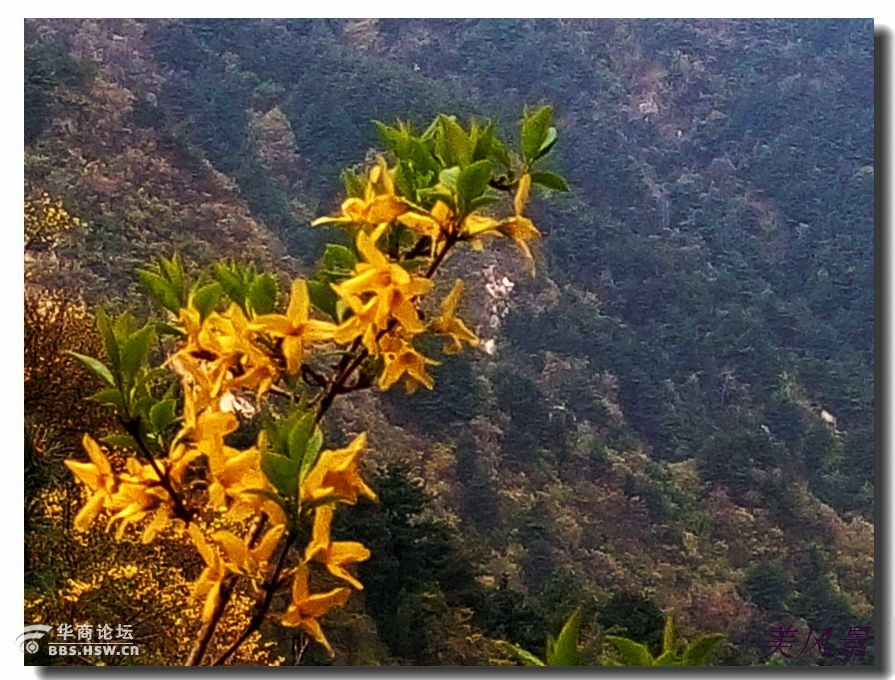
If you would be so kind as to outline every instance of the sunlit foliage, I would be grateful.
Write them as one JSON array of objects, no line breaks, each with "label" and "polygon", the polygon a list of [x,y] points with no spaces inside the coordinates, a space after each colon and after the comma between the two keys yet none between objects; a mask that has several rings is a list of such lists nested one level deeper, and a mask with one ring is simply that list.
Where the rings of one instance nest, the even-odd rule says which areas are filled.
[{"label": "sunlit foliage", "polygon": [[[336,397],[373,386],[386,391],[401,382],[409,393],[435,386],[427,368],[440,362],[420,352],[416,341],[428,334],[446,337],[445,354],[454,354],[479,341],[458,314],[464,284],[459,279],[444,299],[432,302],[433,276],[456,247],[466,244],[479,251],[494,238],[510,238],[535,270],[531,243],[540,233],[525,213],[535,183],[556,191],[567,189],[561,176],[534,168],[557,142],[551,108],[544,106],[522,117],[519,154],[511,154],[492,124],[472,121],[466,129],[453,117],[441,115],[420,135],[407,123],[380,127],[388,150],[361,174],[345,172],[346,197],[337,215],[316,220],[313,225],[338,224],[347,229],[350,245],[328,244],[316,277],[294,279],[282,296],[276,276],[236,262],[218,262],[194,280],[187,275],[180,257],[162,258],[138,274],[167,317],[140,324],[128,310],[114,317],[99,309],[96,318],[105,358],[71,352],[103,385],[92,398],[115,413],[119,431],[102,437],[84,433],[82,444],[88,459],[64,461],[87,494],[71,523],[75,532],[88,532],[95,523],[115,532],[116,540],[195,550],[202,569],[189,589],[200,620],[186,664],[234,662],[243,646],[269,619],[298,630],[334,653],[320,622],[331,610],[341,608],[362,584],[351,571],[354,564],[372,559],[369,549],[357,541],[334,539],[330,529],[338,508],[377,496],[361,476],[360,462],[369,445],[364,432],[339,445],[324,446],[323,419]],[[90,580],[71,584],[73,601],[103,589],[104,580],[91,573]],[[235,636],[218,624],[235,610],[249,617]],[[228,640],[223,649],[207,656],[214,636]],[[281,590],[291,593],[284,607],[277,595]]]}]

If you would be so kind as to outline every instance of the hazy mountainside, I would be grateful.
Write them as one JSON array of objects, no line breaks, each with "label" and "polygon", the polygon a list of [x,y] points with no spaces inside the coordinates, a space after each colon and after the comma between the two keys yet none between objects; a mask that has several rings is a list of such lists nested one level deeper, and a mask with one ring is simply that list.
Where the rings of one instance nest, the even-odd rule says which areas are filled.
[{"label": "hazy mountainside", "polygon": [[[483,290],[471,291],[468,304],[481,336],[495,339],[497,353],[455,359],[435,368],[436,391],[412,401],[394,393],[356,395],[338,411],[339,428],[369,431],[377,460],[392,464],[380,479],[408,508],[368,529],[374,555],[391,556],[366,566],[366,615],[375,629],[343,616],[342,633],[355,653],[342,662],[486,663],[477,635],[534,645],[574,607],[585,601],[592,635],[616,625],[633,629],[624,597],[678,612],[683,630],[728,632],[727,662],[755,663],[771,625],[832,626],[837,637],[851,625],[870,625],[873,612],[873,38],[871,22],[423,20],[305,21],[114,21],[26,22],[26,196],[48,191],[89,225],[64,243],[27,250],[30,284],[69,290],[93,302],[133,294],[136,267],[157,252],[179,251],[194,264],[229,255],[290,274],[319,259],[321,236],[307,222],[338,204],[340,171],[378,143],[369,119],[427,118],[441,110],[497,118],[510,126],[524,104],[554,103],[562,136],[556,159],[574,191],[545,200],[533,216],[544,233],[538,278],[473,257],[457,258],[450,266],[480,270],[482,283],[511,279],[507,316],[493,314]],[[420,422],[438,422],[438,437],[426,436]],[[417,560],[420,540],[433,552]],[[453,554],[454,572],[438,563]]]}]

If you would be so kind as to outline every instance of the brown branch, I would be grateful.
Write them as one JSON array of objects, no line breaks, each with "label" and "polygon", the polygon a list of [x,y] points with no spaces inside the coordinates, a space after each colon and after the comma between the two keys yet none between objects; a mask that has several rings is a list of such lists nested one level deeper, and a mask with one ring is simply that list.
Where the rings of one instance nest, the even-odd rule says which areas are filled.
[{"label": "brown branch", "polygon": [[453,234],[449,234],[446,239],[444,247],[441,250],[433,259],[425,274],[425,278],[431,278],[445,258],[450,250],[457,241],[458,237]]},{"label": "brown branch", "polygon": [[[345,384],[352,374],[369,355],[368,349],[360,347],[359,338],[353,342],[352,348],[343,358],[330,385],[326,388],[319,404],[315,418],[316,423],[320,422],[338,394],[343,393]],[[456,236],[448,235],[444,246],[433,259],[425,274],[425,278],[431,278],[443,262],[448,253],[458,240]],[[386,328],[377,334],[377,340],[394,328],[396,320],[392,319]],[[355,352],[354,357],[346,362],[345,358],[350,356]]]},{"label": "brown branch", "polygon": [[189,655],[185,663],[186,666],[195,666],[200,664],[222,615],[234,591],[237,580],[236,575],[230,575],[224,579],[221,585],[218,600],[210,618],[203,622]]},{"label": "brown branch", "polygon": [[192,513],[186,507],[170,480],[167,470],[163,472],[159,467],[155,458],[144,440],[140,430],[140,417],[129,420],[121,420],[122,426],[132,438],[158,477],[161,485],[171,497],[176,516],[188,523],[192,520]]},{"label": "brown branch", "polygon": [[420,237],[415,245],[403,255],[402,259],[406,261],[425,254],[431,249],[431,237],[427,236]]},{"label": "brown branch", "polygon": [[[336,396],[342,392],[345,384],[351,375],[360,365],[369,354],[366,348],[361,347],[354,350],[356,353],[336,375],[325,390],[317,408],[317,412],[315,416],[315,423],[319,423],[332,404]],[[346,357],[352,357],[351,353],[346,353]]]},{"label": "brown branch", "polygon": [[[242,632],[212,664],[216,666],[225,663],[251,635],[260,628],[273,600],[274,595],[285,582],[280,576],[285,564],[288,552],[296,539],[295,533],[290,531],[274,570],[268,574],[262,587],[265,593],[263,599],[258,601],[256,610],[249,623]],[[345,388],[345,384],[354,372],[369,355],[367,349],[361,346],[359,337],[339,361],[333,377],[325,389],[317,408],[315,423],[319,423],[331,406],[337,395],[353,390]],[[196,665],[201,659],[226,603],[224,603],[211,619],[204,625],[190,658],[193,663],[187,665]],[[425,274],[425,278],[431,278],[444,260],[448,252],[457,242],[457,236],[448,236],[445,245],[432,261]],[[395,327],[394,319],[377,335],[378,339]],[[203,635],[205,639],[200,651],[196,651],[198,645],[202,642]],[[232,593],[232,584],[227,593],[227,601]],[[222,595],[220,603],[224,601],[222,585]]]},{"label": "brown branch", "polygon": [[[222,583],[218,600],[210,618],[202,624],[198,634],[185,664],[187,666],[195,666],[200,664],[223,613],[231,598],[237,582],[237,575],[229,575]],[[260,536],[266,521],[266,516],[262,514],[256,518],[247,533],[247,545],[252,546]]]},{"label": "brown branch", "polygon": [[309,386],[324,387],[327,385],[327,381],[325,377],[310,367],[305,364],[301,364],[301,376],[303,381]]},{"label": "brown branch", "polygon": [[290,532],[283,547],[273,571],[268,574],[262,587],[264,591],[264,598],[260,600],[251,619],[242,632],[211,665],[216,666],[223,665],[237,650],[262,624],[272,602],[274,595],[282,585],[280,575],[285,565],[287,555],[296,538],[295,532]]}]

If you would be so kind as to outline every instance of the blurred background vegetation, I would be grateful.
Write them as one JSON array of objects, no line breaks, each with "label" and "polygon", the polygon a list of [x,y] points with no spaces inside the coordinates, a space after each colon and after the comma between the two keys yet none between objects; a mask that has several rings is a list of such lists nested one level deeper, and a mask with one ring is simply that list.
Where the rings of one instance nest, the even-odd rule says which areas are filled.
[{"label": "blurred background vegetation", "polygon": [[[627,636],[658,649],[665,612],[673,612],[685,639],[708,631],[728,634],[714,663],[758,665],[771,626],[833,627],[834,651],[850,625],[871,625],[873,616],[874,350],[873,239],[873,29],[870,21],[515,20],[26,21],[25,28],[26,374],[26,618],[56,623],[129,614],[125,598],[164,585],[169,603],[200,566],[159,558],[156,586],[120,577],[114,586],[72,586],[115,545],[101,531],[79,543],[67,533],[79,496],[59,462],[76,454],[81,433],[109,427],[84,397],[93,390],[63,351],[98,352],[89,310],[100,302],[140,309],[135,269],[155,254],[177,251],[197,267],[226,256],[253,261],[283,277],[302,273],[318,260],[326,233],[307,224],[337,207],[342,167],[363,162],[379,144],[371,119],[425,121],[440,111],[495,118],[510,130],[524,104],[554,103],[562,138],[554,161],[574,190],[537,204],[533,217],[544,233],[537,278],[491,254],[456,257],[447,268],[473,273],[467,304],[481,336],[495,339],[494,352],[450,359],[435,369],[436,391],[411,400],[398,393],[358,395],[335,410],[331,427],[369,431],[381,504],[357,507],[342,528],[374,551],[359,573],[367,589],[327,627],[340,664],[477,664],[509,662],[493,641],[503,639],[536,651],[577,606],[582,608],[582,645],[598,654],[608,633]],[[160,664],[175,658],[178,645],[162,646],[157,627],[189,634],[191,623],[165,619],[160,605],[143,628],[144,646]],[[494,320],[485,291],[489,264],[514,284],[506,316]],[[283,643],[271,653],[260,641],[243,661],[295,663],[294,647],[274,625],[264,639]],[[842,664],[844,659],[802,655],[788,664]],[[302,663],[329,663],[309,649]],[[151,559],[131,544],[134,561]]]}]

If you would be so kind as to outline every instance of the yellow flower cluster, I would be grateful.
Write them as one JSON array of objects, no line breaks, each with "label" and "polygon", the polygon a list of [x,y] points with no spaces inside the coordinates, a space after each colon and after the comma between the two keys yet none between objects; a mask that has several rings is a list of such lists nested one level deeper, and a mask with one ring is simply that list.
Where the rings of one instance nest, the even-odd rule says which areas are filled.
[{"label": "yellow flower cluster", "polygon": [[[362,589],[362,584],[344,567],[370,558],[370,552],[359,542],[331,541],[330,529],[335,503],[355,503],[360,495],[375,501],[375,493],[362,481],[357,468],[358,459],[366,444],[366,434],[361,434],[345,449],[323,451],[298,490],[299,501],[315,506],[312,536],[299,562],[292,570],[292,600],[281,620],[282,626],[299,627],[332,652],[317,620],[334,607],[343,605],[349,597],[350,588],[337,588],[324,593],[311,593],[308,587],[311,562],[318,562],[333,575],[344,580],[356,589]],[[268,570],[271,559],[285,531],[285,525],[272,518],[272,526],[253,547],[230,531],[216,531],[207,539],[195,524],[190,524],[189,533],[206,566],[193,586],[193,597],[204,598],[202,620],[211,619],[218,604],[224,580],[232,574],[248,577],[255,584]]]},{"label": "yellow flower cluster", "polygon": [[437,201],[430,212],[409,211],[397,218],[401,223],[419,233],[430,237],[433,245],[433,252],[437,252],[453,241],[470,241],[475,249],[482,249],[481,239],[486,236],[504,236],[512,238],[534,271],[534,261],[528,242],[541,235],[531,220],[523,215],[530,196],[532,179],[530,174],[526,173],[519,180],[514,200],[514,215],[500,220],[474,212],[469,213],[465,217],[458,214],[442,201]]},{"label": "yellow flower cluster", "polygon": [[368,560],[371,552],[360,543],[349,541],[331,541],[330,530],[335,501],[353,505],[360,495],[374,501],[376,496],[360,477],[357,466],[358,458],[366,445],[366,434],[360,434],[347,448],[322,452],[315,466],[308,474],[301,486],[299,495],[302,502],[316,505],[311,539],[306,548],[302,559],[294,571],[292,583],[292,599],[281,621],[283,626],[300,628],[325,647],[332,654],[332,649],[317,621],[332,608],[344,605],[350,594],[350,588],[340,587],[321,593],[311,593],[309,589],[310,563],[317,562],[323,565],[332,575],[345,581],[356,589],[363,589],[362,585],[345,567],[350,564]]},{"label": "yellow flower cluster", "polygon": [[145,544],[151,542],[157,533],[166,527],[171,516],[168,493],[159,485],[160,479],[151,465],[144,465],[134,458],[129,458],[126,463],[126,473],[115,474],[108,458],[95,440],[89,435],[84,435],[83,444],[90,460],[89,464],[67,459],[65,463],[75,476],[90,491],[88,500],[75,517],[74,526],[77,531],[86,531],[95,518],[104,510],[111,511],[112,515],[107,524],[107,528],[118,522],[117,536],[121,539],[127,527],[138,522],[151,513],[153,518],[143,531],[142,540]]},{"label": "yellow flower cluster", "polygon": [[[426,320],[420,301],[433,290],[432,276],[454,245],[464,241],[479,249],[485,236],[512,238],[533,266],[529,242],[540,234],[525,213],[533,179],[527,168],[516,184],[512,215],[498,220],[473,208],[488,201],[483,176],[436,185],[434,203],[427,210],[396,192],[395,171],[380,157],[359,194],[342,203],[340,214],[313,222],[354,225],[357,258],[329,281],[333,292],[299,278],[293,281],[284,313],[255,313],[255,298],[240,300],[235,288],[226,287],[232,301],[225,309],[208,303],[207,286],[184,297],[183,275],[173,259],[152,280],[167,287],[177,304],[167,303],[183,336],[165,362],[179,377],[182,394],[181,417],[158,401],[148,413],[154,429],[148,443],[141,440],[144,412],[130,410],[135,383],[132,368],[127,378],[118,378],[101,362],[88,365],[116,391],[125,411],[118,413],[130,439],[122,443],[140,454],[124,459],[123,470],[116,472],[103,448],[87,434],[82,441],[90,462],[65,461],[89,494],[74,521],[75,530],[85,531],[101,513],[108,512],[107,528],[116,525],[119,540],[130,526],[147,519],[140,541],[150,544],[162,531],[197,551],[204,567],[192,586],[193,599],[201,602],[201,618],[213,633],[240,582],[257,596],[255,612],[265,616],[277,589],[291,583],[291,600],[279,620],[283,626],[299,628],[333,653],[318,621],[330,610],[345,604],[352,590],[364,587],[348,567],[368,559],[371,552],[359,542],[331,540],[331,526],[337,506],[377,498],[359,474],[358,461],[366,446],[366,434],[360,434],[344,448],[320,452],[322,435],[316,427],[335,395],[376,382],[383,391],[403,381],[409,393],[435,384],[427,368],[438,363],[416,350],[413,342],[425,332],[447,337],[446,355],[478,344],[479,340],[457,313],[464,285],[458,279],[435,315]],[[241,393],[254,393],[258,405],[269,392],[296,398],[300,378],[318,392],[309,403],[315,407],[290,426],[286,444],[277,441],[277,429],[260,433],[252,446],[236,449],[229,438],[240,428]],[[306,361],[310,350],[324,343],[345,348],[329,376],[322,375]],[[313,592],[314,569],[323,569],[346,585]],[[337,303],[329,321],[311,317],[311,295],[322,310],[335,292]],[[255,615],[222,660],[258,629]],[[419,274],[410,260],[429,251],[425,273]],[[43,214],[62,220],[61,206],[46,204]],[[478,181],[478,194],[457,188]],[[348,378],[358,369],[364,377],[349,385]],[[132,349],[140,335],[138,330],[125,344]],[[152,458],[152,447],[165,454]],[[305,546],[298,539],[310,535]]]},{"label": "yellow flower cluster", "polygon": [[26,243],[26,247],[38,242],[55,242],[64,234],[74,230],[86,228],[87,223],[79,218],[70,214],[64,207],[62,201],[54,198],[46,191],[37,196],[26,198],[24,204],[24,231]]},{"label": "yellow flower cluster", "polygon": [[500,220],[473,211],[461,216],[441,199],[428,211],[397,195],[394,180],[384,158],[379,157],[377,164],[370,170],[363,198],[351,197],[342,203],[339,216],[318,218],[311,226],[326,224],[352,224],[381,235],[383,229],[396,221],[431,239],[431,250],[433,258],[454,241],[471,241],[477,249],[483,236],[504,236],[512,238],[533,267],[533,258],[527,242],[541,236],[532,221],[523,214],[530,198],[532,178],[528,172],[519,179],[514,200],[514,215]]},{"label": "yellow flower cluster", "polygon": [[438,364],[413,348],[413,337],[427,331],[448,336],[450,342],[445,348],[446,354],[461,351],[464,344],[478,345],[478,338],[456,314],[463,287],[462,281],[457,280],[452,290],[442,303],[441,314],[427,325],[422,323],[418,310],[418,298],[433,289],[430,277],[414,274],[377,247],[377,243],[391,225],[400,224],[429,241],[433,262],[440,262],[452,245],[460,241],[468,241],[479,248],[484,236],[507,236],[513,239],[533,265],[533,258],[527,242],[540,235],[531,220],[523,215],[531,191],[531,176],[527,173],[520,179],[514,201],[515,215],[500,221],[473,211],[461,217],[439,199],[429,212],[397,195],[393,176],[382,157],[370,171],[362,199],[355,196],[344,201],[339,216],[320,218],[311,224],[352,224],[360,226],[356,238],[356,247],[363,261],[358,263],[350,278],[334,285],[335,293],[354,314],[337,328],[332,337],[338,343],[349,343],[359,340],[370,355],[384,360],[378,383],[381,389],[387,389],[404,378],[408,392],[414,392],[420,384],[431,389],[434,383],[425,366]]},{"label": "yellow flower cluster", "polygon": [[[66,465],[89,491],[88,500],[75,517],[75,530],[84,531],[103,510],[113,513],[106,526],[119,522],[118,537],[131,525],[152,514],[141,538],[147,544],[172,521],[176,521],[170,493],[160,484],[162,475],[182,493],[188,470],[204,460],[207,490],[206,509],[211,517],[222,515],[232,525],[263,514],[270,528],[256,541],[224,529],[206,535],[198,521],[189,522],[188,535],[206,565],[193,587],[193,597],[204,600],[202,620],[210,620],[218,606],[224,581],[231,576],[245,577],[256,588],[269,573],[273,556],[291,521],[281,505],[270,498],[276,492],[261,468],[267,440],[262,433],[256,446],[241,451],[228,445],[225,439],[239,428],[239,419],[225,407],[225,396],[239,390],[253,390],[259,398],[268,391],[283,371],[290,373],[299,370],[307,344],[331,339],[337,326],[309,318],[309,302],[305,281],[294,282],[285,315],[247,316],[237,304],[203,319],[192,306],[181,310],[179,320],[186,337],[181,347],[169,357],[169,364],[181,377],[184,398],[182,426],[172,440],[168,457],[154,460],[157,469],[133,457],[126,460],[124,473],[116,473],[104,450],[87,434],[82,442],[91,462],[66,461]],[[357,542],[330,541],[330,524],[336,503],[354,503],[360,495],[375,500],[375,494],[360,478],[357,463],[367,441],[363,433],[346,448],[322,451],[293,495],[313,509],[313,537],[293,571],[292,602],[282,619],[282,625],[300,627],[331,651],[317,619],[333,607],[345,603],[350,590],[342,587],[323,594],[311,594],[308,588],[310,562],[316,562],[357,589],[363,586],[344,567],[368,559],[369,551]]]}]

